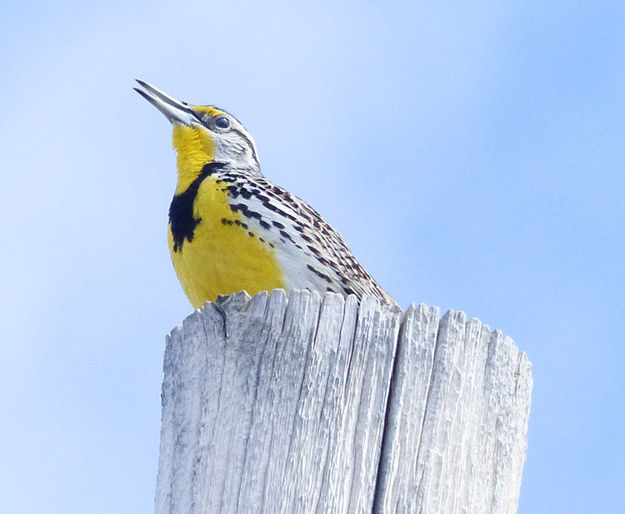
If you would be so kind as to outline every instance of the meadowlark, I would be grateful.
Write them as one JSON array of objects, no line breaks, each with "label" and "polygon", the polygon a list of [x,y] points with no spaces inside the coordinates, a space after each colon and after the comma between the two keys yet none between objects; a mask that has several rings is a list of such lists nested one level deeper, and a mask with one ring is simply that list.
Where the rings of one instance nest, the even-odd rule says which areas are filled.
[{"label": "meadowlark", "polygon": [[173,145],[177,153],[177,185],[169,210],[168,239],[172,261],[181,284],[192,305],[197,308],[207,301],[213,301],[219,296],[245,290],[250,294],[282,287],[288,293],[294,289],[306,289],[321,292],[331,291],[346,295],[371,295],[386,303],[394,303],[393,299],[377,284],[354,256],[342,237],[310,206],[284,189],[270,182],[262,174],[253,138],[236,118],[227,112],[214,106],[193,106],[176,99],[138,79],[141,88],[134,89],[166,116],[173,125]]}]

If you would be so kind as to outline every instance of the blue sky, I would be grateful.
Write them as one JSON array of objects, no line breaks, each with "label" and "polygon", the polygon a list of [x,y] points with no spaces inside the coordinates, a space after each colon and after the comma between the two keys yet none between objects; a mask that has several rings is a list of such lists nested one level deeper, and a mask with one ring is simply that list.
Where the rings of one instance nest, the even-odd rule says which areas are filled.
[{"label": "blue sky", "polygon": [[175,180],[169,123],[131,89],[139,77],[188,102],[216,104],[233,112],[254,133],[265,175],[314,205],[344,236],[360,260],[403,307],[413,301],[461,310],[510,335],[533,362],[535,382],[526,462],[519,513],[622,512],[625,475],[624,343],[625,323],[625,4],[620,1],[530,1],[496,2],[365,2],[275,3],[236,2],[143,3],[109,2],[104,8],[77,2],[5,2],[0,20],[0,93],[4,106],[0,123],[2,279],[0,386],[0,493],[6,513],[146,513],[152,511],[159,439],[161,365],[165,334],[192,311],[171,268],[165,238],[166,215]]}]

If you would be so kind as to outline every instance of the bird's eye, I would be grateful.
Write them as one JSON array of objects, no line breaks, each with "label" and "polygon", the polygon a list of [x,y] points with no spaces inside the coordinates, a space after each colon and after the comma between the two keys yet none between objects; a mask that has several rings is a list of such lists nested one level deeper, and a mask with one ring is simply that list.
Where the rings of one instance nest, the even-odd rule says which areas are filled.
[{"label": "bird's eye", "polygon": [[223,116],[219,117],[215,120],[215,126],[222,129],[226,129],[230,127],[230,122],[228,118]]}]

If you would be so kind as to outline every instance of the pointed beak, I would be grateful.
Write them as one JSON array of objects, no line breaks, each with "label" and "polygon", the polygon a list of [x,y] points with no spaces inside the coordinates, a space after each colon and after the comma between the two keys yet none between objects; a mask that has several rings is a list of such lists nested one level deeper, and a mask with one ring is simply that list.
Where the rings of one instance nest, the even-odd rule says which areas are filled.
[{"label": "pointed beak", "polygon": [[178,100],[166,94],[155,87],[147,83],[137,79],[137,82],[142,88],[134,88],[137,92],[158,109],[162,113],[167,117],[172,124],[179,123],[190,126],[201,122],[196,112],[185,103]]}]

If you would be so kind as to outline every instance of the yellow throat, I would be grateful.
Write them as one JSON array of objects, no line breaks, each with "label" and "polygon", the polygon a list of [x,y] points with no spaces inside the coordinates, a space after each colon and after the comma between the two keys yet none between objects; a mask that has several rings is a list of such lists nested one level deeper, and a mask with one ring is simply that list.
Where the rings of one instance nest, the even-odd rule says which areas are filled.
[{"label": "yellow throat", "polygon": [[239,212],[234,212],[230,207],[228,191],[217,174],[202,173],[215,162],[215,144],[209,133],[205,129],[175,123],[173,130],[173,145],[177,152],[178,183],[170,209],[170,220],[168,228],[168,241],[173,264],[184,291],[194,307],[198,309],[205,301],[213,301],[219,296],[245,290],[251,295],[261,291],[284,287],[283,274],[276,259],[274,248],[261,242],[258,235],[252,231],[240,230],[245,221]]}]

